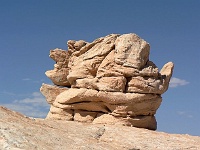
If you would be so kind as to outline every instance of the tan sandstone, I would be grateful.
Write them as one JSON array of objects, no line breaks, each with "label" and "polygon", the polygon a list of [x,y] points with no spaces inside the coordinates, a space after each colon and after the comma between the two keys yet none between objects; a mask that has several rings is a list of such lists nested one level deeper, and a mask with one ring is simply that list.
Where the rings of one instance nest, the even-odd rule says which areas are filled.
[{"label": "tan sandstone", "polygon": [[[117,125],[110,125],[86,123],[71,121],[53,120],[39,119],[26,117],[19,113],[11,111],[6,108],[0,106],[0,149],[3,150],[81,150],[148,150],[200,150],[200,137],[196,136],[185,135],[177,134],[172,134],[144,129]],[[78,115],[75,117],[84,122],[84,114],[89,120],[93,120],[91,113],[90,115],[81,113],[82,115]],[[101,117],[105,117],[109,121],[112,123],[117,119],[104,113]],[[143,122],[146,123],[147,121]]]},{"label": "tan sandstone", "polygon": [[90,43],[82,40],[77,41],[71,40],[67,41],[68,50],[56,49],[50,51],[50,56],[56,63],[53,70],[47,71],[46,74],[52,81],[56,85],[55,86],[43,84],[41,88],[42,94],[46,97],[47,101],[51,106],[51,108],[46,118],[48,119],[71,120],[81,122],[104,124],[110,124],[131,126],[155,130],[157,126],[156,120],[154,116],[162,101],[161,93],[162,94],[167,91],[174,66],[173,62],[167,62],[159,72],[158,67],[151,61],[149,60],[150,48],[150,44],[135,34],[131,33],[122,35],[116,34],[111,34],[97,39]]}]

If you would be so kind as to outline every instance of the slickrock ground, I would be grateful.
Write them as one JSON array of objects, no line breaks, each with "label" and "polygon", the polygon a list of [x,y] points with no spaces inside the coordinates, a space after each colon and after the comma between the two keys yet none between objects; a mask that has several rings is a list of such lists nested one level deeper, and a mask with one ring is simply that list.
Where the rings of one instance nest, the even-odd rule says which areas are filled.
[{"label": "slickrock ground", "polygon": [[24,116],[17,112],[11,111],[4,107],[0,107],[0,150],[188,150],[186,149],[195,150],[200,150],[200,137],[195,136],[174,134],[169,134],[161,132],[152,131],[145,129],[123,126],[115,126],[99,124],[92,124],[76,122],[66,121],[47,120],[30,118]]}]

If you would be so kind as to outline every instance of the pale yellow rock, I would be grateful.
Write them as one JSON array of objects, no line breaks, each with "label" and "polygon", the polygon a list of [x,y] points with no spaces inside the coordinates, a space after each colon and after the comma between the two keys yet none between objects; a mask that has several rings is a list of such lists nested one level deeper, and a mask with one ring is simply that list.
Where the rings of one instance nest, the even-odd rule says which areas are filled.
[{"label": "pale yellow rock", "polygon": [[166,63],[163,67],[160,72],[162,80],[163,80],[163,90],[162,88],[163,92],[162,93],[166,92],[169,86],[169,84],[171,77],[173,73],[174,65],[172,62],[167,62],[169,63]]},{"label": "pale yellow rock", "polygon": [[120,122],[119,118],[117,118],[109,114],[104,114],[100,113],[96,115],[98,116],[94,119],[93,124],[108,124],[113,125],[117,123],[118,122]]},{"label": "pale yellow rock", "polygon": [[69,54],[70,54],[74,53],[78,51],[88,43],[82,40],[77,41],[73,40],[69,40],[67,43],[68,47],[68,50]]},{"label": "pale yellow rock", "polygon": [[40,89],[40,91],[45,97],[48,103],[51,104],[53,103],[58,95],[64,91],[68,90],[68,88],[60,88],[56,86],[45,84],[43,83]]},{"label": "pale yellow rock", "polygon": [[73,120],[73,116],[71,114],[67,114],[67,112],[65,115],[56,113],[49,112],[46,117],[46,119],[51,120],[59,120],[72,121]]},{"label": "pale yellow rock", "polygon": [[[60,108],[62,110],[83,110],[88,111],[99,112],[108,113],[111,111],[108,109],[108,105],[110,104],[106,104],[102,102],[83,102],[79,103],[67,104],[61,104],[57,102],[53,102],[55,103],[51,106],[55,106],[55,108]],[[53,112],[59,111],[57,113],[58,113],[61,111],[57,110],[56,111]]]},{"label": "pale yellow rock", "polygon": [[57,102],[61,104],[71,104],[81,102],[88,102],[92,101],[97,102],[103,102],[111,104],[122,104],[133,103],[131,104],[139,103],[144,101],[156,99],[161,97],[160,96],[155,94],[149,94],[131,93],[113,92],[99,91],[90,89],[80,88],[81,89],[75,88],[70,88],[70,89],[59,94],[56,98],[55,102]]},{"label": "pale yellow rock", "polygon": [[[81,49],[72,53],[71,56],[71,60],[73,60],[72,58],[75,57],[77,57],[88,51],[90,49],[95,45],[98,43],[99,43],[105,38],[99,38],[97,39],[91,43],[87,43],[86,41],[86,45],[82,47],[81,48]],[[72,61],[70,62],[74,63]]]},{"label": "pale yellow rock", "polygon": [[169,83],[171,77],[173,72],[173,68],[174,66],[172,62],[168,62],[170,63],[165,64],[160,72],[159,76],[156,79],[155,77],[153,78],[137,76],[138,77],[132,77],[130,81],[128,81],[127,90],[127,92],[147,93],[163,94],[168,89]]},{"label": "pale yellow rock", "polygon": [[[114,117],[110,115],[111,116],[106,117],[107,115],[99,122],[103,124],[94,123],[99,120],[94,120],[93,123],[83,123],[74,121],[59,120],[53,119],[48,119],[30,118],[23,115],[19,113],[12,111],[0,106],[0,150],[14,150],[18,149],[23,150],[78,150],[82,149],[85,150],[151,150],[200,150],[200,136],[193,136],[186,134],[172,134],[161,132],[155,131],[151,131],[146,129],[123,126],[119,125],[108,125],[120,120],[114,120]],[[145,119],[138,118],[138,120],[149,120],[144,118]],[[102,123],[103,120],[105,124]]]},{"label": "pale yellow rock", "polygon": [[56,85],[61,86],[65,86],[69,87],[70,85],[69,80],[68,82],[67,77],[69,73],[69,68],[62,68],[58,70],[57,69],[51,70],[45,72],[46,76],[51,79],[52,82]]},{"label": "pale yellow rock", "polygon": [[74,115],[74,121],[83,122],[91,123],[93,121],[97,114],[97,112],[92,112],[79,110],[75,110]]},{"label": "pale yellow rock", "polygon": [[71,87],[74,88],[81,88],[94,89],[98,89],[97,84],[99,79],[97,78],[86,78],[82,79],[76,79],[76,82],[73,83]]},{"label": "pale yellow rock", "polygon": [[[154,116],[162,101],[161,95],[168,89],[170,79],[172,75],[174,66],[172,62],[170,62],[164,65],[160,72],[157,66],[153,62],[149,60],[150,44],[135,34],[131,33],[122,35],[116,34],[111,34],[107,36],[99,38],[90,43],[80,40],[79,41],[71,40],[67,42],[68,46],[68,50],[57,49],[50,51],[50,56],[56,63],[54,66],[54,70],[47,71],[46,74],[57,87],[56,94],[50,94],[48,97],[48,88],[44,87],[42,92],[52,106],[48,115],[47,118],[56,118],[65,120],[70,117],[77,121],[99,123],[109,122],[115,124],[120,124],[156,130],[156,122]],[[68,91],[57,86],[62,86],[69,87]],[[64,117],[66,114],[68,117]],[[78,113],[70,113],[74,112]]]},{"label": "pale yellow rock", "polygon": [[54,114],[67,115],[65,116],[73,117],[73,110],[69,109],[64,109],[57,107],[56,107],[52,105],[51,104],[50,111],[53,115]]},{"label": "pale yellow rock", "polygon": [[[99,91],[97,94],[97,98],[100,100],[104,101],[105,103],[114,104],[125,104],[129,103],[133,105],[136,103],[144,102],[149,100],[150,101],[158,98],[161,96],[154,94],[146,94],[134,93],[130,93],[114,92],[109,92]],[[61,93],[61,94],[65,94],[63,93],[65,92]]]},{"label": "pale yellow rock", "polygon": [[150,47],[148,43],[135,34],[125,34],[118,37],[115,42],[115,62],[126,67],[131,67],[139,69],[145,66],[145,65],[149,59]]},{"label": "pale yellow rock", "polygon": [[151,116],[156,114],[156,112],[160,105],[162,101],[162,98],[160,97],[159,97],[152,99],[148,99],[141,102],[135,102],[124,104],[112,105],[114,104],[107,105],[108,108],[113,116],[138,116],[142,115],[143,116],[147,115],[147,116],[151,115]]},{"label": "pale yellow rock", "polygon": [[72,62],[69,64],[70,70],[69,74],[67,78],[72,85],[74,83],[76,79],[89,78],[94,78],[96,75],[97,70],[99,66],[106,56],[114,47],[114,42],[118,35],[113,34],[106,37],[99,43],[96,44],[90,49],[86,52],[76,58],[77,57],[72,57],[73,60],[69,61]]},{"label": "pale yellow rock", "polygon": [[67,81],[67,77],[69,73],[68,62],[69,64],[69,55],[68,51],[67,51],[60,49],[56,48],[58,49],[55,49],[50,51],[50,55],[49,56],[57,63],[54,66],[54,70],[50,70],[45,72],[46,76],[52,80],[52,81],[55,85],[64,86],[70,86],[70,84],[68,80]]},{"label": "pale yellow rock", "polygon": [[148,61],[146,65],[140,70],[139,69],[139,73],[135,76],[149,77],[150,79],[152,77],[157,78],[159,74],[159,71],[157,67],[152,61]]},{"label": "pale yellow rock", "polygon": [[118,77],[103,77],[99,79],[97,85],[98,89],[96,89],[102,91],[115,92],[124,92],[125,90],[126,82],[126,78],[124,76],[120,76]]},{"label": "pale yellow rock", "polygon": [[[114,60],[115,52],[113,49],[105,58],[100,65],[97,71],[97,74],[96,75],[98,78],[103,77],[113,77],[122,76],[123,74],[113,69],[114,66],[115,68],[116,64]],[[118,65],[118,68],[122,66]]]},{"label": "pale yellow rock", "polygon": [[125,90],[126,82],[126,78],[122,76],[118,76],[120,77],[103,77],[99,79],[97,78],[87,79],[89,78],[81,79],[77,79],[76,82],[73,83],[72,87],[75,88],[81,88],[94,89],[102,91],[115,92],[124,92]]},{"label": "pale yellow rock", "polygon": [[139,116],[131,118],[131,117],[124,118],[122,117],[116,117],[108,114],[104,114],[102,115],[101,115],[94,119],[93,124],[102,124],[117,125],[132,126],[141,128],[145,128],[149,129],[154,130],[157,128],[157,123],[154,116]]},{"label": "pale yellow rock", "polygon": [[127,90],[127,92],[131,92],[144,93],[149,93],[162,94],[163,92],[163,84],[162,79],[148,78],[137,76],[139,77],[132,77],[130,81],[128,81]]},{"label": "pale yellow rock", "polygon": [[71,104],[72,108],[72,109],[77,110],[82,110],[95,112],[99,112],[108,113],[109,111],[109,110],[106,105],[102,102],[81,102],[83,103],[79,103]]},{"label": "pale yellow rock", "polygon": [[69,55],[68,51],[57,48],[53,50],[50,50],[50,54],[49,57],[51,58],[56,62],[62,62],[62,63],[67,65],[68,63]]},{"label": "pale yellow rock", "polygon": [[54,107],[56,106],[51,105],[50,110],[47,116],[46,115],[46,119],[50,119],[65,120],[69,121],[73,120],[74,112],[73,110],[69,109],[63,109],[59,107]]},{"label": "pale yellow rock", "polygon": [[134,77],[132,76],[154,77],[158,77],[159,72],[157,67],[153,62],[149,61],[147,61],[147,63],[143,68],[139,69],[133,68],[134,67],[123,66],[123,64],[117,64],[114,58],[115,58],[115,52],[114,50],[110,52],[102,62],[98,69],[96,77],[97,76],[98,78],[103,77],[112,77],[123,76],[127,78]]},{"label": "pale yellow rock", "polygon": [[74,40],[69,40],[68,42],[67,40],[68,51],[70,55],[76,51],[75,48],[74,44],[77,42]]},{"label": "pale yellow rock", "polygon": [[145,94],[131,93],[113,92],[109,92],[92,90],[82,89],[84,88],[78,89],[73,88],[63,92],[59,95],[57,97],[54,103],[53,104],[54,106],[59,107],[63,109],[68,109],[92,111],[108,113],[113,114],[111,115],[121,117],[132,116],[139,116],[144,115],[151,116],[155,114],[161,103],[162,99],[161,97],[155,94]]},{"label": "pale yellow rock", "polygon": [[77,50],[79,50],[88,43],[84,42],[86,41],[80,40],[78,41],[76,41],[74,45],[74,48]]},{"label": "pale yellow rock", "polygon": [[67,104],[74,103],[78,102],[85,101],[84,93],[88,90],[87,89],[81,88],[82,89],[71,88],[68,90],[61,93],[63,94],[59,94],[56,98],[56,102],[63,104]]}]

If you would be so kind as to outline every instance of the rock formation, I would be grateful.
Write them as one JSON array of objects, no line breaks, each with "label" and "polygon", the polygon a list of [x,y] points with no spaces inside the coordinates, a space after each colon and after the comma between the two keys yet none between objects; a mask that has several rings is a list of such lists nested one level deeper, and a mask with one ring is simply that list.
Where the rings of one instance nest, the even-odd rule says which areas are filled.
[{"label": "rock formation", "polygon": [[86,122],[104,124],[119,124],[127,126],[131,126],[155,130],[157,125],[156,120],[154,116],[161,103],[162,99],[161,95],[168,89],[169,82],[172,75],[174,64],[170,62],[164,65],[160,72],[155,64],[149,60],[150,46],[147,42],[135,34],[125,34],[121,35],[117,34],[112,34],[105,37],[101,37],[90,43],[82,40],[78,41],[71,40],[67,42],[68,46],[68,50],[56,49],[50,51],[50,56],[56,63],[54,66],[54,70],[47,71],[46,74],[52,81],[54,85],[43,84],[41,88],[42,93],[46,98],[51,107],[46,119],[58,119],[70,121]]}]

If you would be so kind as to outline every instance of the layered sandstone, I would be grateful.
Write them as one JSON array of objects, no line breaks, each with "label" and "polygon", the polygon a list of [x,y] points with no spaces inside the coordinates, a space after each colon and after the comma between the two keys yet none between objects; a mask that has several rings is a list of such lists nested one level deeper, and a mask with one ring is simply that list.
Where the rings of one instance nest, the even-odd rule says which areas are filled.
[{"label": "layered sandstone", "polygon": [[46,98],[51,107],[46,119],[51,119],[72,120],[80,122],[85,122],[105,124],[118,124],[143,128],[151,129],[155,130],[157,125],[156,120],[154,116],[161,103],[162,99],[161,95],[168,89],[170,79],[172,75],[174,65],[171,61],[164,65],[160,72],[154,63],[149,60],[150,46],[147,42],[135,34],[125,34],[121,35],[117,34],[112,34],[105,37],[102,37],[90,43],[82,40],[78,41],[71,40],[67,42],[68,46],[68,50],[55,49],[50,51],[50,56],[56,63],[54,66],[54,70],[47,71],[46,74],[52,81],[54,85],[43,84],[41,88],[42,93]]}]

